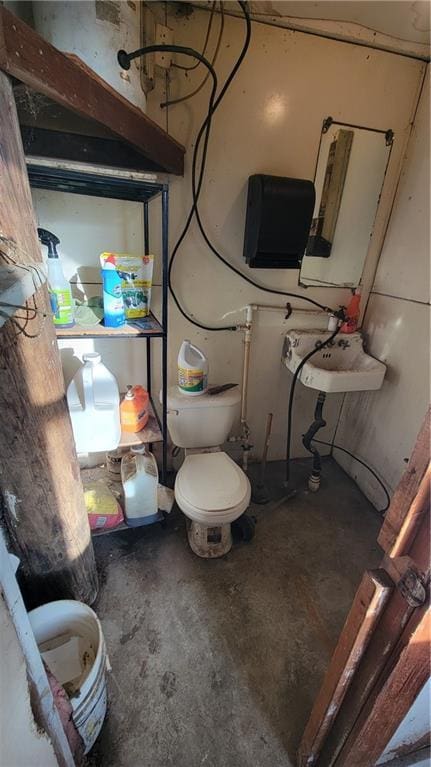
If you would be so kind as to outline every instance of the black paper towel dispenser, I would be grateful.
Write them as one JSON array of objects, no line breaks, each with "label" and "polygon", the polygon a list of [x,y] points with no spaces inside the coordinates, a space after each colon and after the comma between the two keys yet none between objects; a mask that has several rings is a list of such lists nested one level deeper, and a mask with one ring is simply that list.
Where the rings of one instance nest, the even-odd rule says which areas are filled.
[{"label": "black paper towel dispenser", "polygon": [[315,191],[313,181],[257,174],[249,177],[246,219],[244,241],[244,256],[249,266],[255,268],[283,268],[298,269],[307,244],[315,202]]}]

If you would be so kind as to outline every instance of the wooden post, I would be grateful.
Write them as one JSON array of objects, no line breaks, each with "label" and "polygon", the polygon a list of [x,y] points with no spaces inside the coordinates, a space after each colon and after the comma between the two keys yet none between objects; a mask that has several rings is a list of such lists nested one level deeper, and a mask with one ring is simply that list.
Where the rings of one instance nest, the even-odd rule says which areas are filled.
[{"label": "wooden post", "polygon": [[298,767],[310,767],[317,762],[322,744],[341,706],[352,678],[363,656],[378,621],[385,607],[392,590],[393,584],[383,569],[365,572],[331,660],[324,682],[317,697],[298,751]]},{"label": "wooden post", "polygon": [[[28,606],[59,598],[72,598],[92,603],[97,595],[97,577],[93,550],[69,415],[65,398],[63,377],[54,329],[50,317],[47,289],[45,284],[34,295],[38,314],[27,322],[25,332],[38,337],[31,338],[20,332],[10,319],[0,330],[0,398],[1,418],[0,441],[0,485],[3,503],[3,519],[23,567],[24,589]],[[41,261],[30,192],[12,88],[9,79],[0,71],[0,236],[0,252],[12,255],[18,262],[30,264]],[[0,257],[0,264],[4,265],[7,259]]]},{"label": "wooden post", "polygon": [[373,701],[366,705],[336,762],[337,767],[372,767],[379,758],[400,724],[408,713],[415,700],[429,677],[429,656],[431,633],[431,610],[426,604],[421,611],[421,617],[404,648],[397,659],[393,668]]}]

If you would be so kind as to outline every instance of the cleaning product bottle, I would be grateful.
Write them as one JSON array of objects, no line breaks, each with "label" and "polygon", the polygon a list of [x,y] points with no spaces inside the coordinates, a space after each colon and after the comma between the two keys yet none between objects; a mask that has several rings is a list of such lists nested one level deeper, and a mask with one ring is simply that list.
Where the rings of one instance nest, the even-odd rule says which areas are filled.
[{"label": "cleaning product bottle", "polygon": [[126,394],[120,405],[120,418],[123,431],[134,433],[141,431],[147,423],[149,418],[149,397],[148,393],[143,387],[138,385],[134,386],[128,385]]},{"label": "cleaning product bottle", "polygon": [[48,287],[51,307],[53,314],[53,321],[55,326],[61,328],[73,327],[74,323],[74,306],[70,284],[64,276],[57,249],[60,242],[59,238],[49,231],[42,228],[37,228],[39,239],[48,249]]},{"label": "cleaning product bottle", "polygon": [[180,348],[178,356],[178,387],[181,392],[188,395],[194,396],[202,394],[207,391],[208,385],[208,362],[205,354],[188,340],[184,340]]},{"label": "cleaning product bottle", "polygon": [[346,321],[342,325],[340,331],[342,333],[352,333],[356,331],[358,326],[360,313],[360,304],[361,296],[360,289],[356,288],[348,305],[346,311]]},{"label": "cleaning product bottle", "polygon": [[124,492],[124,510],[126,521],[129,526],[138,526],[158,521],[163,518],[158,509],[158,467],[154,456],[143,448],[132,448],[131,452],[123,457],[121,465],[121,475]]},{"label": "cleaning product bottle", "polygon": [[67,389],[67,398],[72,424],[77,453],[105,452],[117,448],[121,437],[121,432],[119,408],[119,392],[116,379],[102,363],[100,353],[88,353],[83,355],[84,364],[75,375]]},{"label": "cleaning product bottle", "polygon": [[105,258],[101,257],[103,289],[104,325],[108,327],[119,327],[125,324],[125,316],[122,289],[122,280],[116,269],[115,256],[111,254]]}]

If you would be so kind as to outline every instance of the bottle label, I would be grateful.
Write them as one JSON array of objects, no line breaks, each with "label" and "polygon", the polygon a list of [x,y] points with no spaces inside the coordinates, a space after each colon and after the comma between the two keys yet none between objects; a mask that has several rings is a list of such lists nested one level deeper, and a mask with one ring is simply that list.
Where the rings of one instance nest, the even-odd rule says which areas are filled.
[{"label": "bottle label", "polygon": [[66,290],[51,290],[50,295],[50,301],[53,317],[54,325],[64,325],[73,323],[73,300],[70,291]]},{"label": "bottle label", "polygon": [[139,412],[120,409],[121,423],[126,426],[133,426],[141,424],[142,420],[147,419],[147,410],[145,409]]},{"label": "bottle label", "polygon": [[183,368],[179,367],[178,370],[178,387],[187,393],[194,392],[203,392],[207,386],[207,377],[204,371],[200,370]]}]

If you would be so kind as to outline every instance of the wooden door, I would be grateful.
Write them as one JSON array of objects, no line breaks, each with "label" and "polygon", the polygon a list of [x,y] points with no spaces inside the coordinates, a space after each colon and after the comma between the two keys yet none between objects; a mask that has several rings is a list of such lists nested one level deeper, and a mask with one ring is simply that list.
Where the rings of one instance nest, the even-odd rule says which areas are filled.
[{"label": "wooden door", "polygon": [[430,614],[428,595],[430,572],[430,409],[419,434],[407,468],[393,497],[378,539],[384,553],[380,568],[365,573],[354,600],[308,722],[298,752],[298,767],[373,767],[420,691],[429,675]]}]

